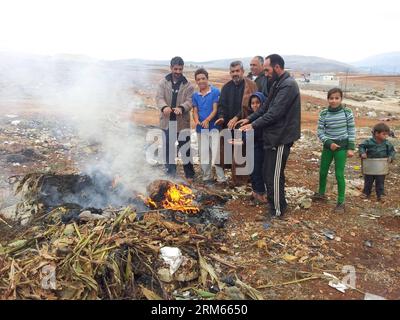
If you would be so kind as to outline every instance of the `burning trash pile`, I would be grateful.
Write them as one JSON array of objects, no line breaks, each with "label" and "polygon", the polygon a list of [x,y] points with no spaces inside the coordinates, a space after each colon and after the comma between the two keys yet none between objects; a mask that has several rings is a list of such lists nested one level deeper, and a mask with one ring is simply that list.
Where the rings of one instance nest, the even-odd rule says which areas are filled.
[{"label": "burning trash pile", "polygon": [[[195,192],[186,186],[163,180],[155,181],[147,187],[148,195],[117,196],[116,184],[110,181],[111,188],[107,194],[90,177],[75,175],[63,176],[34,174],[23,178],[17,190],[24,193],[18,210],[32,210],[32,218],[27,226],[8,229],[8,238],[1,228],[3,237],[0,241],[0,299],[231,299],[230,292],[234,289],[241,292],[243,297],[261,299],[261,294],[238,279],[224,283],[210,263],[223,245],[224,229],[219,228],[226,217],[213,217],[225,213],[221,207],[215,206],[227,200],[215,195]],[[234,269],[228,268],[223,272],[233,279]],[[95,200],[93,190],[103,196]],[[99,209],[99,203],[105,206]]]}]

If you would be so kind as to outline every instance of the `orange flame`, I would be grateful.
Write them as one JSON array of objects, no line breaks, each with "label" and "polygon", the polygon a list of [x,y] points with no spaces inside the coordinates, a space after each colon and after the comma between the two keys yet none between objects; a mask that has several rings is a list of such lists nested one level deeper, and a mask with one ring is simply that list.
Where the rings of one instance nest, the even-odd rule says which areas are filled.
[{"label": "orange flame", "polygon": [[146,205],[153,209],[157,209],[157,204],[149,197],[147,197],[147,198],[142,195],[138,195],[139,199],[140,197]]},{"label": "orange flame", "polygon": [[183,185],[175,185],[170,187],[165,194],[165,199],[162,203],[162,205],[165,209],[169,209],[175,211],[181,211],[185,213],[191,214],[195,214],[199,212],[199,208],[193,205],[194,196],[191,189]]}]

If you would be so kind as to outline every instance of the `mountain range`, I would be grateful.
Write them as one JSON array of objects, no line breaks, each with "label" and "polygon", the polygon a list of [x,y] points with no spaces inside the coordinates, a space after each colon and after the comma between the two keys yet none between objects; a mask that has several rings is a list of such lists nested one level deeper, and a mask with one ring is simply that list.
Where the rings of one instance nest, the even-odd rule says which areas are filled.
[{"label": "mountain range", "polygon": [[352,63],[356,68],[362,72],[376,74],[400,74],[400,52],[395,52],[385,53],[368,57],[368,58]]}]

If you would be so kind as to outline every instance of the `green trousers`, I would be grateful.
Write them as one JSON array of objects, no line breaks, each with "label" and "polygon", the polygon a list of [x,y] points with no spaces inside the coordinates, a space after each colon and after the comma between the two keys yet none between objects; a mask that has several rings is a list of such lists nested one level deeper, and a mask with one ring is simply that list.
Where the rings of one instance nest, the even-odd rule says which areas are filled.
[{"label": "green trousers", "polygon": [[338,198],[337,203],[342,204],[345,200],[345,179],[344,174],[345,166],[347,158],[347,149],[341,149],[334,151],[329,150],[331,149],[323,148],[323,150],[321,158],[319,188],[319,194],[325,194],[326,190],[327,179],[329,168],[333,159],[335,163],[335,174],[338,186]]}]

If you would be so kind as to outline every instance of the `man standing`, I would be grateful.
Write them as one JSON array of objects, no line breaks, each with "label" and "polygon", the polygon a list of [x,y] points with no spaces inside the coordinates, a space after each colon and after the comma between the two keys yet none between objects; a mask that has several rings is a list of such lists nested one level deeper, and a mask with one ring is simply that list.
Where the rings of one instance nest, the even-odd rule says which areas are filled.
[{"label": "man standing", "polygon": [[177,153],[175,149],[176,140],[178,140],[178,149],[181,149],[185,145],[186,152],[182,154],[184,171],[186,179],[190,182],[194,177],[194,171],[191,158],[190,145],[190,112],[192,108],[192,96],[195,89],[182,74],[184,65],[184,60],[180,57],[175,57],[171,59],[170,67],[171,72],[162,79],[159,84],[156,97],[156,102],[160,112],[160,126],[163,130],[165,134],[165,139],[164,144],[165,148],[164,153],[167,173],[173,177],[176,175],[176,168],[175,157]]},{"label": "man standing", "polygon": [[259,92],[262,92],[267,98],[268,94],[268,79],[264,72],[264,58],[261,56],[255,56],[250,62],[250,68],[251,72],[247,75],[247,78],[256,82],[257,87]]},{"label": "man standing", "polygon": [[267,101],[260,110],[252,114],[246,119],[241,120],[238,124],[242,125],[241,130],[245,131],[262,128],[265,152],[264,165],[264,178],[266,183],[269,206],[269,213],[273,216],[280,216],[285,213],[287,206],[284,189],[285,185],[285,177],[284,172],[287,160],[290,153],[290,149],[294,142],[300,138],[300,127],[301,109],[300,94],[298,86],[296,82],[284,69],[284,61],[282,57],[276,54],[267,57],[265,63],[266,68],[272,78],[276,78]]},{"label": "man standing", "polygon": [[218,119],[216,122],[217,125],[223,125],[224,128],[234,129],[237,122],[241,119],[246,118],[249,113],[249,109],[248,104],[250,96],[257,91],[257,87],[255,83],[249,79],[244,78],[244,69],[241,61],[235,61],[230,64],[230,74],[232,79],[222,87],[218,110]]},{"label": "man standing", "polygon": [[[221,125],[223,129],[226,128],[232,130],[232,138],[234,138],[233,131],[237,123],[241,119],[246,118],[249,114],[249,99],[251,95],[257,91],[257,86],[253,81],[244,77],[244,69],[241,61],[233,61],[230,65],[230,74],[232,79],[223,86],[221,90],[221,94],[218,107],[218,120],[214,123],[217,125]],[[235,185],[242,183],[245,178],[240,179],[236,173],[236,164],[233,158],[232,161],[232,180]],[[225,158],[224,160],[225,147],[227,147],[225,139],[220,145],[220,157],[221,163],[227,164]],[[228,146],[230,146],[234,152],[233,144]]]}]

